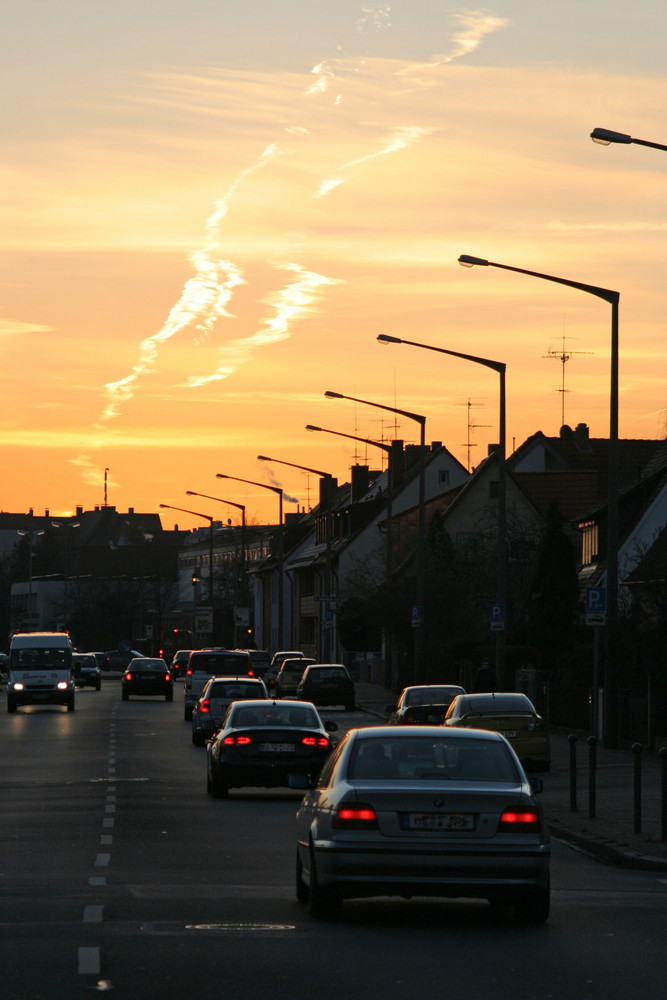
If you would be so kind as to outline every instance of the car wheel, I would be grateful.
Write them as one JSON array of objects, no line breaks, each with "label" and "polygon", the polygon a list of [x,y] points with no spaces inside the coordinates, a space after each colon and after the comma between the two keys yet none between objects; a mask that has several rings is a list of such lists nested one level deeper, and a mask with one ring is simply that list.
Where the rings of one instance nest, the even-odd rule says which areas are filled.
[{"label": "car wheel", "polygon": [[99,692],[101,689],[101,681],[98,681],[95,686],[95,690],[96,690]]},{"label": "car wheel", "polygon": [[17,709],[17,703],[12,700],[8,699],[7,702],[7,709],[8,713],[15,713]]},{"label": "car wheel", "polygon": [[350,712],[356,711],[355,710],[355,705],[354,701],[352,701],[345,704],[345,711]]},{"label": "car wheel", "polygon": [[184,720],[187,722],[191,721],[192,717],[192,708],[190,707],[185,707],[184,710]]},{"label": "car wheel", "polygon": [[171,691],[165,695],[165,701],[170,702],[174,701],[173,700],[173,691]]},{"label": "car wheel", "polygon": [[127,691],[123,691],[122,694],[122,699],[123,701],[127,701],[129,697],[129,696]]},{"label": "car wheel", "polygon": [[304,903],[309,902],[309,888],[303,879],[303,868],[299,852],[297,847],[296,858],[296,897],[299,902]]},{"label": "car wheel", "polygon": [[311,846],[310,857],[310,880],[308,896],[308,907],[310,916],[316,919],[327,919],[335,918],[340,912],[342,905],[342,901],[336,890],[331,887],[324,888],[319,885],[314,854]]},{"label": "car wheel", "polygon": [[228,795],[229,790],[220,777],[215,771],[212,770],[210,780],[210,792],[213,798],[219,799],[226,798]]},{"label": "car wheel", "polygon": [[67,711],[72,713],[75,709],[75,703],[74,698],[72,698],[68,700],[67,705]]},{"label": "car wheel", "polygon": [[516,915],[520,922],[527,924],[540,924],[546,922],[549,916],[550,906],[550,890],[548,885],[545,889],[537,888],[527,889],[520,892],[515,899],[514,905]]},{"label": "car wheel", "polygon": [[203,734],[195,732],[193,728],[192,735],[192,741],[193,745],[198,746],[204,746],[205,742]]}]

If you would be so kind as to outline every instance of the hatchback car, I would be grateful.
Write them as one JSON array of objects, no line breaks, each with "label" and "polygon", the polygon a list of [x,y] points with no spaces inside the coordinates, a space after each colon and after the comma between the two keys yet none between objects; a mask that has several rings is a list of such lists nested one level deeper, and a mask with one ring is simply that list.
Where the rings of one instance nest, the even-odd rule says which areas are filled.
[{"label": "hatchback car", "polygon": [[271,660],[271,663],[263,678],[270,692],[275,685],[275,681],[280,671],[282,664],[285,659],[303,657],[304,653],[301,651],[289,651],[284,650],[275,652]]},{"label": "hatchback car", "polygon": [[387,711],[391,713],[388,721],[388,725],[415,725],[424,724],[437,725],[443,722],[448,708],[453,700],[457,695],[465,693],[465,689],[457,685],[417,685],[404,688],[396,704],[392,706],[388,706]]},{"label": "hatchback car", "polygon": [[253,676],[252,664],[247,652],[216,647],[191,651],[184,679],[184,721],[190,721],[195,704],[201,696],[202,691],[209,678],[213,676]]},{"label": "hatchback car", "polygon": [[219,729],[226,710],[233,701],[240,700],[268,698],[268,693],[262,680],[258,678],[240,677],[236,678],[214,677],[207,680],[201,696],[192,711],[192,743],[201,747]]},{"label": "hatchback car", "polygon": [[536,711],[532,703],[525,694],[516,692],[480,693],[460,695],[451,703],[443,724],[448,727],[463,727],[498,731],[510,742],[525,768],[548,771],[550,767],[550,742],[546,722]]},{"label": "hatchback car", "polygon": [[128,700],[130,695],[151,696],[163,695],[166,701],[173,701],[173,678],[165,661],[161,658],[135,657],[125,671],[121,679],[122,700]]},{"label": "hatchback car", "polygon": [[[378,727],[349,730],[325,765],[315,786],[307,791],[297,812],[296,891],[298,900],[307,901],[313,918],[335,914],[344,899],[393,895],[483,898],[500,903],[512,902],[520,919],[537,923],[548,919],[550,847],[548,831],[534,794],[542,789],[541,779],[536,778],[532,787],[508,742],[497,733],[438,727]],[[305,787],[302,777],[292,777],[291,787]]]},{"label": "hatchback car", "polygon": [[291,776],[298,775],[308,784],[316,779],[332,748],[331,733],[338,728],[335,722],[323,723],[314,705],[306,703],[283,702],[267,699],[258,701],[238,701],[231,704],[226,713],[219,731],[207,745],[207,791],[215,798],[226,797],[230,788],[250,786],[261,787],[287,787]]},{"label": "hatchback car", "polygon": [[239,649],[236,651],[244,652],[249,655],[252,665],[254,675],[259,678],[263,679],[271,664],[271,657],[268,651],[256,649]]},{"label": "hatchback car", "polygon": [[90,686],[99,691],[101,688],[101,672],[94,653],[73,653],[72,658],[72,662],[74,682],[76,687]]},{"label": "hatchback car", "polygon": [[316,662],[314,659],[303,657],[289,658],[284,660],[275,681],[274,688],[276,697],[281,698],[296,696],[297,687],[307,666]]},{"label": "hatchback car", "polygon": [[191,650],[177,650],[173,656],[170,665],[170,670],[175,680],[184,676],[190,659]]},{"label": "hatchback car", "polygon": [[307,666],[297,686],[296,695],[298,699],[310,701],[319,706],[343,705],[346,711],[353,711],[355,707],[355,686],[345,666],[341,664],[315,664]]}]

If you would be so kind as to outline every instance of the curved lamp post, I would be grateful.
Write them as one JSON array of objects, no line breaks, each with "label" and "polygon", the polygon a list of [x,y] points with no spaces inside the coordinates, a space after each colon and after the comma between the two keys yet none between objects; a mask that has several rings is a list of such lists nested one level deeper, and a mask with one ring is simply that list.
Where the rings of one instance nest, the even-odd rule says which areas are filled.
[{"label": "curved lamp post", "polygon": [[159,504],[160,508],[171,509],[187,513],[204,519],[209,522],[209,601],[212,611],[213,605],[213,516],[190,510],[162,503]]},{"label": "curved lamp post", "polygon": [[[245,514],[246,510],[246,506],[242,504],[224,499],[211,496],[188,490],[185,495],[192,496],[197,496],[232,506],[241,511],[241,578],[243,582],[243,589],[245,592],[246,582],[246,519]],[[239,596],[243,599],[243,595],[236,595],[238,600]]]},{"label": "curved lamp post", "polygon": [[607,556],[606,669],[604,691],[605,706],[604,727],[605,744],[611,748],[617,745],[617,656],[618,590],[618,503],[619,481],[619,444],[618,440],[619,382],[618,368],[619,362],[619,308],[620,292],[525,269],[493,262],[469,255],[461,255],[458,259],[463,266],[489,266],[538,278],[573,288],[602,299],[611,305],[611,362],[607,518]]},{"label": "curved lamp post", "polygon": [[[498,605],[502,610],[502,622],[504,626],[507,593],[506,500],[506,367],[505,363],[381,334],[376,339],[383,344],[404,344],[452,356],[478,364],[491,369],[500,375],[499,393],[499,435],[498,476],[497,552],[497,597]],[[496,681],[500,690],[504,690],[506,682],[505,660],[506,644],[504,627],[496,630]]]},{"label": "curved lamp post", "polygon": [[658,149],[663,151],[667,151],[667,145],[651,141],[638,139],[627,134],[601,128],[595,128],[590,134],[590,138],[596,143],[603,145],[618,144],[635,144]]},{"label": "curved lamp post", "polygon": [[[331,593],[332,587],[332,555],[331,551],[332,543],[331,506],[331,491],[328,487],[325,517],[325,542],[326,548],[325,581],[324,585],[326,593],[322,596],[326,612],[329,603],[333,598]],[[284,465],[310,473],[331,482],[334,478],[330,473],[262,455],[257,455],[258,461]],[[331,644],[329,630],[322,627],[322,644],[324,655],[324,662],[329,662],[331,658]]]},{"label": "curved lamp post", "polygon": [[279,523],[278,538],[279,544],[278,567],[278,622],[277,637],[278,649],[284,648],[283,635],[283,615],[284,597],[283,574],[284,549],[283,528],[283,488],[221,473],[216,473],[216,478],[227,479],[244,483],[268,490],[278,495],[279,499]]},{"label": "curved lamp post", "polygon": [[328,398],[343,399],[374,407],[403,416],[420,424],[420,448],[419,481],[417,562],[416,613],[413,621],[415,625],[415,658],[414,671],[416,683],[422,683],[424,670],[423,656],[424,638],[424,605],[425,583],[424,553],[425,533],[425,416],[386,405],[345,395],[331,391],[325,391],[324,395]]}]

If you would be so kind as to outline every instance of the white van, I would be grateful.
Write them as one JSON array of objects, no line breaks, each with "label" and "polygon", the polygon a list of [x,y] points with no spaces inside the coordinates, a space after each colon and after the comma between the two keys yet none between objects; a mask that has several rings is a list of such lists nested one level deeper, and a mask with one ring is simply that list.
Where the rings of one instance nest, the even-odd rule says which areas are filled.
[{"label": "white van", "polygon": [[72,670],[72,643],[67,633],[44,632],[40,633],[15,633],[11,639],[9,659],[9,672],[7,686],[7,712],[14,713],[19,705],[36,704],[57,704],[66,705],[69,712],[75,709],[75,688]]}]

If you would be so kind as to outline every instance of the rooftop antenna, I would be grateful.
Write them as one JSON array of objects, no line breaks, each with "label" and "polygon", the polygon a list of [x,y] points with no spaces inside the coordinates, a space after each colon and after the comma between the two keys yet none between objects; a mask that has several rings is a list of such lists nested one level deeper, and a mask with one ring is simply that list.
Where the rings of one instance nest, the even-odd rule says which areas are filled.
[{"label": "rooftop antenna", "polygon": [[563,334],[562,342],[562,346],[560,351],[549,348],[548,353],[543,357],[554,358],[560,361],[562,365],[561,387],[555,390],[561,394],[561,426],[565,426],[564,409],[564,401],[565,393],[570,391],[565,388],[565,364],[571,359],[574,354],[594,354],[594,352],[586,351],[566,351],[565,346],[565,337]]},{"label": "rooftop antenna", "polygon": [[471,470],[471,448],[475,447],[478,445],[471,441],[471,431],[481,427],[486,428],[492,425],[484,425],[473,422],[471,411],[472,406],[483,405],[480,403],[473,403],[469,397],[466,404],[467,408],[467,442],[465,446],[467,450],[467,469],[469,473]]},{"label": "rooftop antenna", "polygon": [[104,473],[104,507],[107,507],[107,475],[110,468],[105,468]]}]

